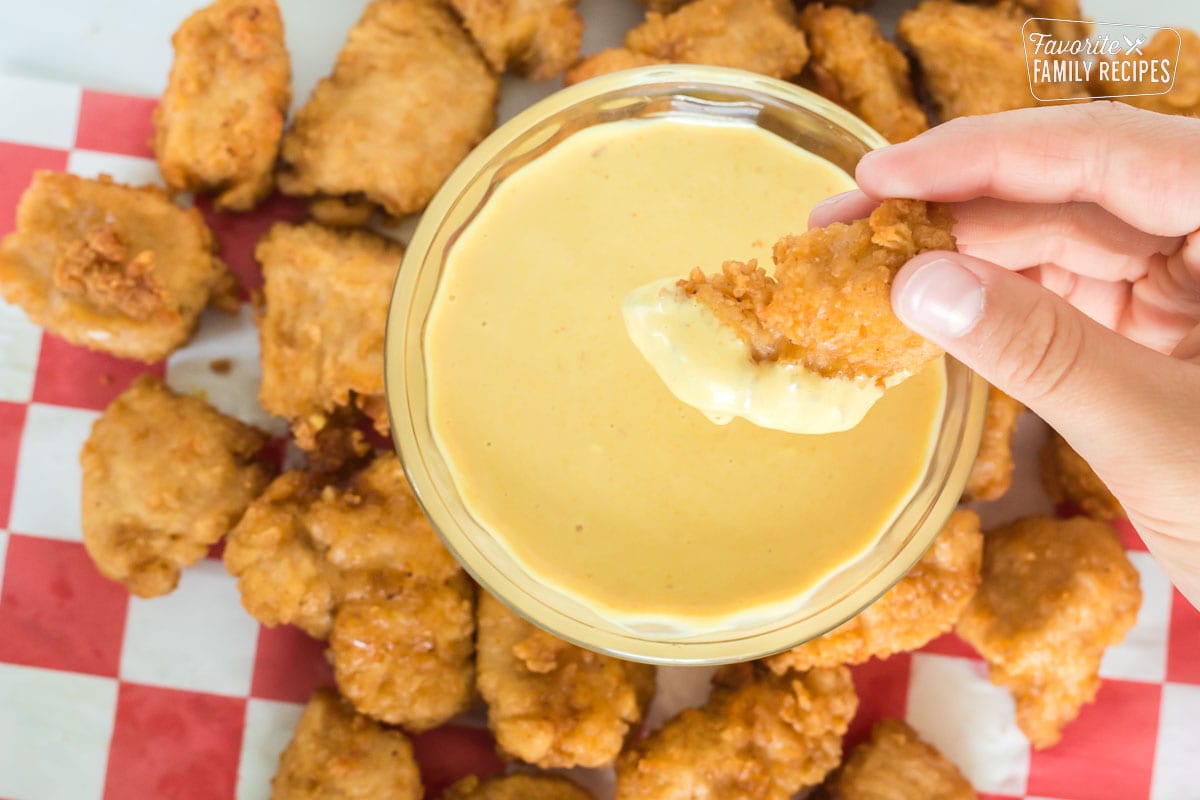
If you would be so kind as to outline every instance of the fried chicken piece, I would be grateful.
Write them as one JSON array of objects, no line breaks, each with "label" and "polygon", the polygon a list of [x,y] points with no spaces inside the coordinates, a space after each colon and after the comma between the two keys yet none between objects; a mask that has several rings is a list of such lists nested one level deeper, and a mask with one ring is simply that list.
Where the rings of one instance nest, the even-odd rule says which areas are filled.
[{"label": "fried chicken piece", "polygon": [[1018,419],[1025,409],[1022,404],[993,386],[989,388],[985,422],[979,452],[968,479],[964,495],[965,501],[992,501],[1001,497],[1010,489],[1014,467],[1012,455],[1012,442]]},{"label": "fried chicken piece", "polygon": [[878,600],[850,620],[826,634],[765,660],[771,670],[781,674],[790,669],[798,670],[862,663],[873,657],[884,659],[900,652],[915,650],[953,628],[979,584],[983,545],[979,517],[972,511],[960,509],[953,513],[931,547],[911,571]]},{"label": "fried chicken piece", "polygon": [[154,112],[154,148],[162,175],[171,191],[215,192],[214,206],[221,211],[247,211],[258,205],[273,189],[273,172],[291,96],[289,56],[285,47],[283,24],[276,0],[218,0],[190,16],[172,37],[175,57],[167,88]]},{"label": "fried chicken piece", "polygon": [[299,447],[312,450],[317,436],[341,410],[353,405],[368,411],[380,433],[388,432],[384,390],[383,357],[387,311],[393,283],[404,254],[401,245],[366,231],[336,231],[312,222],[300,225],[278,223],[257,244],[254,257],[263,266],[263,303],[258,322],[263,377],[258,398],[264,410],[289,419]]},{"label": "fried chicken piece", "polygon": [[268,438],[267,434],[219,412],[199,398],[175,394],[153,375],[142,375],[120,394],[95,423],[79,457],[82,468],[82,525],[84,546],[103,576],[122,583],[136,596],[153,597],[172,592],[178,583],[182,569],[203,558],[209,547],[229,531],[272,477],[269,468],[255,459]]},{"label": "fried chicken piece", "polygon": [[774,248],[775,275],[769,276],[755,262],[725,262],[722,273],[706,276],[697,268],[678,286],[713,311],[720,321],[736,330],[749,346],[755,360],[795,362],[826,377],[871,377],[878,382],[915,372],[943,352],[904,326],[893,313],[890,296],[893,277],[913,256],[928,250],[955,250],[951,214],[944,206],[911,200],[886,200],[866,219],[847,224],[838,223],[781,239]]},{"label": "fried chicken piece", "polygon": [[1091,25],[1083,14],[1078,0],[1000,0],[996,5],[1009,7],[1024,19],[1033,18],[1040,18],[1038,26],[1041,30],[1050,34],[1057,40],[1067,42],[1078,39],[1084,39],[1091,35]]},{"label": "fried chicken piece", "polygon": [[1062,727],[1075,718],[1084,704],[1093,701],[1100,684],[1098,673],[1104,649],[1121,641],[1134,624],[1141,604],[1139,576],[1109,525],[1082,517],[1065,520],[1034,516],[985,534],[982,583],[957,626],[957,633],[988,661],[991,681],[1012,691],[1017,707],[1017,724],[1037,750],[1059,742]]},{"label": "fried chicken piece", "polygon": [[533,775],[520,773],[494,777],[483,781],[474,776],[465,777],[448,788],[440,800],[595,800],[592,794],[566,778],[555,775]]},{"label": "fried chicken piece", "polygon": [[583,59],[566,71],[563,82],[569,86],[597,76],[627,69],[665,64],[669,62],[646,55],[622,47],[606,49]]},{"label": "fried chicken piece", "polygon": [[330,690],[318,689],[309,701],[288,745],[280,757],[278,772],[271,782],[271,800],[419,800],[424,796],[419,772],[410,741],[401,731],[386,727],[355,712],[351,706]]},{"label": "fried chicken piece", "polygon": [[1049,498],[1054,504],[1072,503],[1090,517],[1100,520],[1124,519],[1127,515],[1120,503],[1087,463],[1057,432],[1051,431],[1040,453],[1041,480]]},{"label": "fried chicken piece", "polygon": [[283,138],[278,185],[284,194],[309,197],[350,195],[356,201],[364,199],[397,218],[422,210],[457,164],[493,128],[499,81],[451,10],[438,0],[373,0],[350,32],[331,75],[319,83]]},{"label": "fried chicken piece", "polygon": [[710,797],[725,800],[787,800],[803,788],[819,783],[840,761],[843,736],[857,708],[857,697],[849,669],[840,667],[777,676],[759,663],[741,663],[722,668],[714,677],[714,689],[704,707],[684,710],[623,754],[617,764],[617,800],[687,800]]},{"label": "fried chicken piece", "polygon": [[18,206],[16,230],[0,243],[0,296],[21,307],[33,322],[76,345],[150,363],[162,360],[190,338],[206,305],[222,298],[236,284],[214,252],[214,241],[198,209],[179,209],[158,186],[132,187],[114,183],[107,175],[95,180],[38,170]]},{"label": "fried chicken piece", "polygon": [[800,73],[810,56],[804,35],[796,26],[795,12],[789,0],[693,0],[669,15],[649,11],[645,21],[626,35],[625,47],[644,55],[670,62],[704,64],[739,68],[778,78],[790,78]]},{"label": "fried chicken piece", "polygon": [[[1125,59],[1118,57],[1109,64],[1096,63],[1097,75],[1093,83],[1093,92],[1098,96],[1127,95],[1116,99],[1134,106],[1166,114],[1200,116],[1200,35],[1186,28],[1177,28],[1179,39],[1170,31],[1160,31],[1142,48],[1144,55]],[[1152,83],[1148,75],[1141,82],[1114,80],[1125,75],[1122,71],[1122,61],[1142,61],[1168,60],[1176,75],[1169,92],[1158,94],[1166,87],[1161,83]],[[1107,70],[1102,78],[1101,69]]]},{"label": "fried chicken piece", "polygon": [[907,58],[881,34],[873,16],[837,6],[828,7],[819,3],[805,7],[799,20],[812,53],[805,76],[817,92],[856,114],[893,143],[906,141],[929,128],[925,113],[915,98]]},{"label": "fried chicken piece", "polygon": [[228,538],[224,556],[229,571],[238,579],[244,607],[266,625],[295,624],[316,638],[330,638],[335,675],[339,688],[361,713],[416,731],[441,723],[469,705],[473,682],[473,592],[470,584],[421,511],[395,454],[384,454],[348,478],[291,471],[278,478],[250,508]]},{"label": "fried chicken piece", "polygon": [[577,0],[449,0],[478,44],[491,68],[500,73],[511,66],[521,75],[531,80],[542,81],[560,74],[577,59],[582,39],[583,21],[576,9]]},{"label": "fried chicken piece", "polygon": [[[985,114],[1040,105],[1031,90],[1022,30],[1027,16],[1009,5],[977,6],[943,0],[923,0],[918,6],[902,14],[898,26],[898,36],[912,52],[920,67],[922,83],[942,121],[968,115]],[[1046,100],[1086,95],[1086,88],[1074,85],[1039,85],[1038,91]]]},{"label": "fried chicken piece", "polygon": [[589,651],[552,636],[519,617],[490,595],[481,592],[478,607],[478,689],[488,705],[488,721],[503,755],[545,767],[598,767],[612,764],[631,733],[636,730],[654,692],[655,670],[652,666],[632,663]]},{"label": "fried chicken piece", "polygon": [[845,763],[823,787],[824,795],[829,800],[975,800],[977,795],[970,783],[954,765],[932,746],[922,740],[912,728],[900,719],[885,719],[875,725],[868,741],[856,747]]}]

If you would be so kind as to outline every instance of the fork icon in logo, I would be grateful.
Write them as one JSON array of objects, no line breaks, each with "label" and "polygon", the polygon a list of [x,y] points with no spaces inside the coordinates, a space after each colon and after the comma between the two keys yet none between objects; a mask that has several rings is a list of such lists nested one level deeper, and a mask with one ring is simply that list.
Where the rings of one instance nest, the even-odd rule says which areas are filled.
[{"label": "fork icon in logo", "polygon": [[1123,36],[1126,46],[1125,55],[1130,56],[1135,55],[1144,56],[1141,46],[1147,42],[1147,37],[1143,35],[1138,37],[1136,40],[1131,40],[1129,36]]}]

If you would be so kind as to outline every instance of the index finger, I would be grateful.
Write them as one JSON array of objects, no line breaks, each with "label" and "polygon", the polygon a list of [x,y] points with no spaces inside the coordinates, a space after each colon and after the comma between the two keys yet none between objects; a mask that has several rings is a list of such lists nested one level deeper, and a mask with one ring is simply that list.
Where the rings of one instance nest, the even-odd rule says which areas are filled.
[{"label": "index finger", "polygon": [[952,120],[908,141],[869,153],[858,165],[856,176],[861,189],[873,198],[902,197],[953,202],[985,197],[1033,203],[1094,202],[1142,231],[1163,236],[1187,235],[1200,226],[1200,119],[1166,116],[1110,102],[1095,102],[1078,105],[1018,110]]}]

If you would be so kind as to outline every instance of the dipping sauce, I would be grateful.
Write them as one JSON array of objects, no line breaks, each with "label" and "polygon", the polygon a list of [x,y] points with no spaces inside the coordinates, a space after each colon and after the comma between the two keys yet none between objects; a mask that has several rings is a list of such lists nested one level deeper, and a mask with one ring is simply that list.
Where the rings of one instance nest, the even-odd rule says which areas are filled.
[{"label": "dipping sauce", "polygon": [[467,509],[534,575],[630,628],[651,624],[682,632],[734,620],[767,618],[799,605],[816,585],[863,554],[912,497],[932,455],[947,390],[941,360],[885,394],[857,427],[834,435],[798,435],[758,427],[740,419],[719,426],[673,396],[627,335],[620,305],[632,289],[730,258],[769,260],[775,240],[801,229],[813,204],[854,184],[839,168],[757,127],[664,119],[609,122],[576,133],[505,179],[448,253],[424,335],[431,428]]}]

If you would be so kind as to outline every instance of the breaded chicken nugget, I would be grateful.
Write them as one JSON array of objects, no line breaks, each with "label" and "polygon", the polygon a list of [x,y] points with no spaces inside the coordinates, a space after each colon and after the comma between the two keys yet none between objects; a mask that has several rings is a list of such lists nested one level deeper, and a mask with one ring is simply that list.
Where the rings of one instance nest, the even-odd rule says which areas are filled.
[{"label": "breaded chicken nugget", "polygon": [[722,273],[706,276],[697,268],[678,286],[712,310],[723,323],[735,329],[749,345],[756,360],[795,362],[826,377],[870,377],[881,383],[890,377],[914,373],[943,352],[902,324],[891,309],[891,283],[897,271],[915,255],[928,250],[955,250],[952,215],[944,206],[911,200],[886,200],[866,219],[847,224],[838,223],[779,240],[774,249],[775,274],[771,277],[755,263],[725,262]]},{"label": "breaded chicken nugget", "polygon": [[182,569],[193,564],[238,521],[247,507],[271,479],[270,469],[255,459],[268,438],[266,433],[218,412],[201,399],[174,394],[155,376],[143,375],[117,397],[95,423],[79,457],[82,468],[82,524],[84,545],[102,575],[125,585],[135,596],[152,597],[168,593],[176,587]]},{"label": "breaded chicken nugget", "polygon": [[502,754],[544,767],[598,767],[612,764],[631,732],[635,732],[654,692],[655,668],[601,655],[568,643],[535,627],[486,593],[481,593],[478,605],[478,689],[488,705],[488,720]]},{"label": "breaded chicken nugget", "polygon": [[714,677],[714,690],[704,707],[683,711],[623,754],[617,764],[617,800],[691,800],[695,798],[720,798],[724,800],[787,800],[803,788],[819,783],[841,760],[842,738],[857,708],[857,697],[849,669],[841,667],[777,676],[757,662],[724,666]]},{"label": "breaded chicken nugget", "polygon": [[417,765],[409,739],[400,731],[385,727],[357,713],[332,691],[319,688],[310,699],[287,747],[280,757],[278,772],[272,780],[271,800],[420,800],[424,795]]},{"label": "breaded chicken nugget", "polygon": [[670,62],[649,56],[622,47],[606,49],[583,59],[566,71],[564,78],[565,85],[570,86],[596,76],[632,68],[665,64]]},{"label": "breaded chicken nugget", "polygon": [[1057,432],[1051,431],[1040,453],[1041,479],[1047,495],[1054,504],[1072,503],[1090,517],[1101,520],[1123,519],[1127,516],[1121,504],[1086,462]]},{"label": "breaded chicken nugget", "polygon": [[299,447],[314,449],[317,435],[339,410],[354,405],[368,412],[381,434],[388,430],[384,396],[383,357],[387,310],[394,280],[404,254],[401,245],[366,231],[333,230],[312,222],[300,225],[278,223],[257,244],[254,257],[263,267],[264,284],[258,324],[263,378],[258,397],[264,410],[289,419]]},{"label": "breaded chicken nugget", "polygon": [[1075,718],[1084,704],[1092,701],[1099,687],[1099,666],[1106,647],[1119,643],[1134,624],[1141,604],[1140,578],[1110,526],[1082,517],[1064,520],[1047,517],[1029,517],[985,534],[982,584],[957,625],[957,633],[988,661],[992,683],[1009,688],[1017,704],[1017,723],[1036,749],[1048,748],[1060,740],[1062,727]]},{"label": "breaded chicken nugget", "polygon": [[448,788],[440,800],[595,800],[592,794],[566,778],[555,775],[533,775],[520,773],[494,777],[483,781],[474,776],[463,778]]},{"label": "breaded chicken nugget", "polygon": [[[1161,113],[1192,116],[1200,116],[1200,35],[1186,28],[1177,28],[1179,39],[1170,31],[1160,31],[1141,49],[1144,54],[1125,59],[1117,58],[1108,64],[1096,64],[1097,77],[1094,81],[1093,92],[1098,96],[1127,95],[1117,98],[1131,105]],[[1160,61],[1169,61],[1169,71],[1174,72],[1174,80],[1166,94],[1159,94],[1166,86],[1162,83],[1152,83],[1149,74],[1142,81],[1126,80],[1135,76],[1123,62]]]},{"label": "breaded chicken nugget", "polygon": [[907,59],[893,44],[883,37],[873,17],[838,6],[828,7],[819,3],[805,7],[800,18],[800,26],[806,35],[812,54],[804,76],[819,93],[850,110],[894,143],[912,138],[929,127],[925,112],[915,98]]},{"label": "breaded chicken nugget", "polygon": [[576,9],[577,0],[448,0],[461,16],[467,28],[475,39],[492,69],[500,73],[511,66],[520,74],[532,80],[545,80],[560,74],[577,59],[582,39],[583,21]]},{"label": "breaded chicken nugget", "polygon": [[739,68],[778,78],[790,78],[800,73],[810,56],[804,35],[795,25],[795,13],[790,0],[694,0],[668,15],[649,12],[644,23],[629,31],[624,42],[627,48],[654,58],[672,62],[704,64]]},{"label": "breaded chicken nugget", "polygon": [[38,170],[18,206],[16,230],[0,243],[0,292],[7,301],[21,307],[33,322],[74,344],[150,363],[162,360],[189,339],[205,306],[211,302],[224,304],[236,284],[214,252],[214,241],[198,209],[179,209],[158,186],[132,187],[114,183],[107,175],[96,180]]},{"label": "breaded chicken nugget", "polygon": [[1000,0],[992,4],[1008,7],[1015,10],[1023,19],[1038,18],[1038,29],[1051,34],[1057,40],[1068,43],[1077,39],[1083,40],[1091,34],[1091,25],[1082,11],[1078,0]]},{"label": "breaded chicken nugget", "polygon": [[1025,409],[1021,403],[993,386],[989,390],[985,422],[979,452],[968,479],[964,495],[966,501],[992,501],[1001,497],[1010,489],[1014,467],[1012,452],[1012,442],[1018,419]]},{"label": "breaded chicken nugget", "polygon": [[[494,126],[499,81],[451,10],[438,0],[372,0],[349,35],[331,75],[319,83],[285,135],[281,152],[283,166],[277,180],[282,193],[299,196],[345,195],[380,206],[389,216],[400,217],[422,210],[453,169]],[[312,210],[319,214],[325,206],[317,205]]]},{"label": "breaded chicken nugget", "polygon": [[172,37],[175,57],[167,88],[154,112],[154,148],[160,169],[170,190],[215,192],[214,206],[221,211],[247,211],[271,193],[275,163],[291,98],[289,57],[285,45],[282,19],[275,0],[218,0],[190,16]]},{"label": "breaded chicken nugget", "polygon": [[873,657],[884,659],[896,653],[914,650],[953,628],[979,584],[983,545],[979,517],[972,511],[961,509],[955,511],[928,551],[912,570],[882,597],[856,616],[828,633],[783,653],[768,658],[766,662],[774,672],[863,663]]},{"label": "breaded chicken nugget", "polygon": [[[942,121],[964,116],[1037,106],[1039,102],[1031,90],[1022,27],[1028,16],[1009,5],[979,6],[942,0],[923,0],[918,6],[901,15],[897,34],[913,53],[920,67],[921,81]],[[1063,97],[1087,94],[1082,87],[1038,86],[1041,96]]]},{"label": "breaded chicken nugget", "polygon": [[268,625],[296,624],[317,638],[329,637],[337,686],[361,713],[418,731],[443,722],[469,705],[473,682],[473,589],[424,516],[394,454],[385,454],[346,478],[291,472],[279,477],[250,508],[228,539],[224,557],[229,571],[238,578],[243,604],[253,617]]},{"label": "breaded chicken nugget", "polygon": [[932,746],[922,740],[912,728],[900,719],[885,719],[875,725],[868,741],[856,747],[845,763],[823,787],[823,794],[830,800],[975,800],[977,795],[970,783],[954,765]]}]

